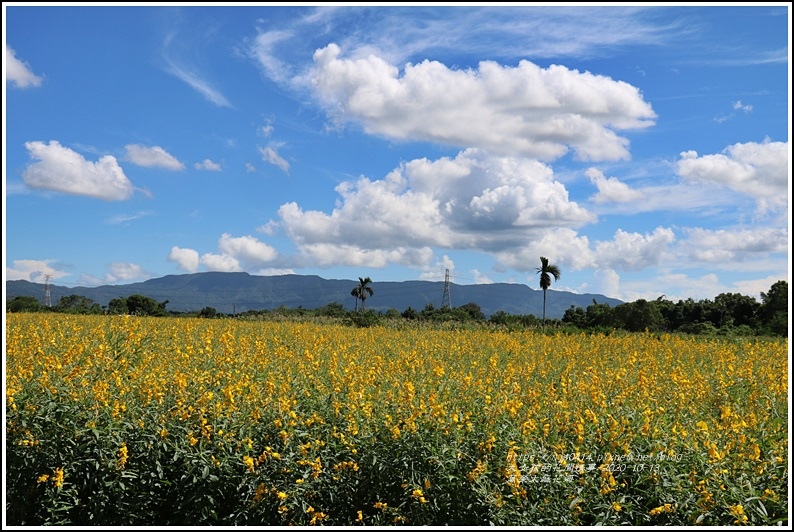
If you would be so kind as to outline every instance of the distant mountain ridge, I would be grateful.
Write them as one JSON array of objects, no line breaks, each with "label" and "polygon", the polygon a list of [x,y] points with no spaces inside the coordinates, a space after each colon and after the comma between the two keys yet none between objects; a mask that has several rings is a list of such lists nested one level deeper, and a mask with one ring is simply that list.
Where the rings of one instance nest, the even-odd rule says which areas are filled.
[{"label": "distant mountain ridge", "polygon": [[[219,312],[228,314],[256,310],[271,310],[279,307],[315,309],[336,302],[352,310],[357,302],[349,292],[358,284],[358,280],[325,279],[314,275],[296,275],[261,276],[240,272],[204,272],[191,274],[171,275],[131,284],[72,288],[55,285],[50,286],[51,300],[54,306],[63,296],[76,295],[87,297],[105,307],[111,299],[140,294],[162,302],[167,300],[166,310],[182,312],[198,311],[206,307],[213,307]],[[450,297],[453,308],[475,302],[487,317],[500,310],[512,314],[532,314],[540,318],[543,311],[543,292],[521,284],[504,283],[461,285],[450,283]],[[402,312],[409,307],[421,312],[428,303],[440,308],[445,284],[440,281],[373,281],[371,285],[375,293],[366,299],[366,308],[384,312],[392,307]],[[546,314],[547,318],[561,318],[570,306],[587,308],[594,300],[614,306],[624,303],[619,300],[596,294],[575,294],[550,288],[547,293]],[[43,302],[45,285],[22,280],[6,281],[6,300],[21,296],[34,297]]]}]

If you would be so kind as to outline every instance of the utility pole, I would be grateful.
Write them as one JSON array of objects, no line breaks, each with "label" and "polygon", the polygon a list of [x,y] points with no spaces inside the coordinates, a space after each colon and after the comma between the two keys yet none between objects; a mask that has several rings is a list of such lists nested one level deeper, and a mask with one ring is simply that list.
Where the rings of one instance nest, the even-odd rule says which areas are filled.
[{"label": "utility pole", "polygon": [[51,295],[51,291],[50,280],[51,276],[49,274],[45,274],[44,295],[44,304],[47,308],[52,306]]},{"label": "utility pole", "polygon": [[444,288],[441,307],[444,308],[451,309],[450,283],[450,273],[449,269],[445,269],[445,275]]}]

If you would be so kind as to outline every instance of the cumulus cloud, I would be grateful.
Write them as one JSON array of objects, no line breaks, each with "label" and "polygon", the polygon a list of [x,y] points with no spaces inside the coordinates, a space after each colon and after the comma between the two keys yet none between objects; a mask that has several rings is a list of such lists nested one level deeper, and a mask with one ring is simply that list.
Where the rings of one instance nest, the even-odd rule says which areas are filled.
[{"label": "cumulus cloud", "polygon": [[221,164],[216,163],[209,159],[205,159],[200,163],[195,163],[194,165],[195,169],[199,170],[216,171],[221,171]]},{"label": "cumulus cloud", "polygon": [[343,243],[314,243],[300,246],[301,253],[315,264],[321,267],[327,267],[341,265],[380,268],[395,264],[407,266],[418,266],[426,264],[433,259],[433,252],[430,247],[414,248],[403,246],[398,246],[388,249],[370,249]]},{"label": "cumulus cloud", "polygon": [[675,233],[669,228],[658,227],[650,234],[629,233],[619,228],[611,241],[600,241],[595,244],[595,260],[598,268],[633,270],[637,271],[649,267],[659,265],[667,253],[669,247],[675,239]]},{"label": "cumulus cloud", "polygon": [[687,230],[688,236],[685,246],[690,260],[702,261],[709,263],[735,263],[753,258],[762,257],[772,253],[786,253],[788,249],[788,231],[783,228],[765,228],[761,227],[750,230],[711,230],[699,228],[692,228]]},{"label": "cumulus cloud", "polygon": [[474,279],[475,284],[493,284],[493,281],[488,277],[477,269],[472,269],[470,272]]},{"label": "cumulus cloud", "polygon": [[712,183],[724,186],[741,193],[749,195],[757,199],[760,208],[784,208],[787,204],[790,171],[789,142],[774,142],[767,140],[762,143],[738,143],[726,148],[722,153],[700,156],[692,150],[681,153],[676,165],[677,174],[687,181]]},{"label": "cumulus cloud", "polygon": [[643,193],[637,190],[633,190],[627,185],[614,177],[607,178],[601,171],[594,168],[589,168],[586,173],[590,180],[598,188],[598,193],[589,198],[596,203],[622,203],[633,202],[643,198]]},{"label": "cumulus cloud", "polygon": [[123,262],[114,262],[109,265],[109,271],[105,278],[110,282],[119,282],[150,278],[150,276],[141,266],[133,263]]},{"label": "cumulus cloud", "polygon": [[435,61],[407,64],[401,76],[398,68],[374,54],[358,59],[343,59],[338,45],[331,44],[315,53],[311,82],[316,94],[338,126],[348,121],[361,123],[367,132],[398,139],[424,140],[462,147],[478,147],[502,154],[518,154],[543,160],[555,160],[572,148],[577,157],[584,160],[613,160],[629,158],[628,140],[614,131],[644,128],[653,124],[656,116],[637,88],[620,81],[555,65],[545,69],[525,60],[516,67],[506,67],[490,61],[480,62],[478,70],[455,70]]},{"label": "cumulus cloud", "polygon": [[42,78],[32,72],[28,64],[17,58],[14,50],[6,45],[4,46],[6,81],[12,82],[17,88],[39,87],[42,82]]},{"label": "cumulus cloud", "polygon": [[593,215],[569,200],[565,186],[554,180],[551,168],[535,160],[494,156],[472,149],[460,153],[454,159],[445,157],[437,160],[417,159],[402,164],[383,179],[373,181],[363,176],[355,182],[343,182],[335,188],[341,197],[332,213],[305,211],[294,201],[279,208],[280,225],[291,239],[304,251],[326,263],[330,254],[347,264],[364,264],[367,259],[382,264],[395,248],[400,250],[400,264],[409,259],[419,266],[432,258],[431,247],[496,251],[524,244],[549,228],[581,226],[594,220]]},{"label": "cumulus cloud", "polygon": [[6,280],[24,280],[36,283],[44,283],[48,274],[52,280],[69,276],[70,274],[51,265],[54,260],[36,260],[22,259],[22,260],[12,260],[12,267],[6,266]]},{"label": "cumulus cloud", "polygon": [[288,173],[290,166],[288,162],[280,156],[274,147],[270,146],[266,147],[257,147],[264,161],[274,165],[278,167],[286,173]]},{"label": "cumulus cloud", "polygon": [[108,267],[108,272],[102,277],[98,277],[88,274],[82,274],[77,281],[78,285],[92,286],[118,283],[122,283],[139,280],[144,280],[152,277],[142,267],[136,264],[124,262],[111,263]]},{"label": "cumulus cloud", "polygon": [[102,156],[97,162],[88,161],[82,155],[51,140],[48,144],[38,141],[24,143],[31,157],[39,161],[30,164],[23,172],[22,176],[26,185],[33,188],[51,190],[71,194],[88,196],[110,201],[127,199],[132,196],[134,188],[113,156]]},{"label": "cumulus cloud", "polygon": [[243,270],[238,260],[232,257],[222,254],[207,253],[201,256],[201,262],[209,271],[232,272],[239,272]]},{"label": "cumulus cloud", "polygon": [[234,258],[248,265],[254,266],[259,265],[269,264],[278,257],[278,253],[276,249],[269,245],[249,235],[239,237],[235,237],[225,232],[220,238],[218,244],[218,248],[223,254]]},{"label": "cumulus cloud", "polygon": [[588,238],[578,234],[575,230],[568,228],[545,227],[533,232],[531,238],[518,242],[513,247],[506,247],[493,253],[497,261],[494,270],[503,272],[505,268],[510,268],[520,272],[534,272],[539,265],[539,256],[547,256],[552,263],[559,265],[564,269],[578,270],[597,267],[597,263]]},{"label": "cumulus cloud", "polygon": [[218,253],[206,253],[200,256],[198,251],[188,248],[172,247],[167,257],[169,261],[177,263],[178,269],[192,273],[199,270],[201,264],[211,271],[233,272],[270,269],[281,258],[277,250],[271,246],[249,235],[239,237],[235,237],[228,233],[223,233],[218,242]]},{"label": "cumulus cloud", "polygon": [[195,250],[188,248],[181,248],[177,246],[173,246],[167,258],[168,261],[175,262],[180,270],[181,270],[191,273],[198,271],[199,267],[199,253]]},{"label": "cumulus cloud", "polygon": [[138,144],[125,145],[126,153],[126,159],[137,165],[145,167],[157,167],[175,171],[184,170],[185,168],[184,164],[168,153],[161,146],[153,146],[149,147]]}]

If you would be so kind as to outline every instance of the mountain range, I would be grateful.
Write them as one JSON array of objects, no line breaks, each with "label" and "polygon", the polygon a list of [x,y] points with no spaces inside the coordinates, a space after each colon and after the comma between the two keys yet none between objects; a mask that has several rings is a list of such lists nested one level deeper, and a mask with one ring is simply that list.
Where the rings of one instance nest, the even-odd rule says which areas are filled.
[{"label": "mountain range", "polygon": [[[159,302],[167,301],[166,310],[181,312],[198,311],[206,307],[211,307],[222,313],[230,314],[254,310],[270,310],[280,307],[314,309],[336,302],[351,310],[357,305],[350,291],[359,284],[358,280],[325,279],[315,275],[295,275],[260,276],[241,272],[205,272],[191,274],[169,275],[136,283],[90,287],[68,287],[50,285],[51,302],[55,306],[61,297],[72,295],[84,296],[104,306],[111,300],[137,294],[152,298]],[[532,289],[525,284],[502,283],[463,285],[449,283],[449,297],[452,308],[475,302],[487,317],[500,310],[510,314],[543,316],[543,291]],[[366,308],[384,312],[392,308],[401,312],[410,307],[421,312],[428,303],[440,308],[444,294],[444,281],[378,281],[373,280],[371,284],[374,294],[366,299]],[[546,318],[561,318],[570,306],[587,308],[594,300],[614,306],[624,303],[619,300],[596,294],[579,294],[551,289],[547,291]],[[21,296],[34,297],[43,303],[45,285],[22,280],[6,281],[6,300]]]}]

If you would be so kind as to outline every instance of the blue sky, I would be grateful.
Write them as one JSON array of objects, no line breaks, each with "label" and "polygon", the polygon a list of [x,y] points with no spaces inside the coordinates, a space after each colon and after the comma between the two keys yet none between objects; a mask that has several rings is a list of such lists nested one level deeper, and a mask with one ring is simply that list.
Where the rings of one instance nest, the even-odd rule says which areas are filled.
[{"label": "blue sky", "polygon": [[790,3],[743,6],[632,5],[584,7],[573,5],[339,6],[35,6],[4,2],[4,278],[77,286],[130,283],[165,275],[209,271],[244,271],[258,275],[313,274],[329,279],[442,280],[448,268],[454,283],[516,282],[538,289],[539,256],[546,256],[563,274],[551,289],[603,294],[621,299],[709,299],[726,292],[756,296],[790,276]]}]

